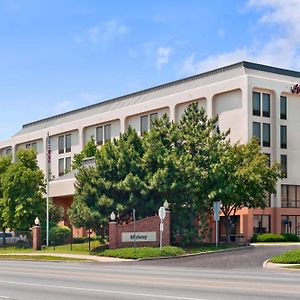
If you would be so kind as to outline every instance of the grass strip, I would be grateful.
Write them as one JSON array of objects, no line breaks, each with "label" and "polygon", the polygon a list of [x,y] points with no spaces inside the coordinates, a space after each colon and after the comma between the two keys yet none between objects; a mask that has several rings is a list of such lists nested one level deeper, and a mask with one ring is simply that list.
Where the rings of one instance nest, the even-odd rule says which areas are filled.
[{"label": "grass strip", "polygon": [[84,259],[78,258],[73,258],[56,256],[44,255],[13,255],[8,254],[10,255],[0,255],[0,260],[27,260],[46,261],[89,261]]},{"label": "grass strip", "polygon": [[285,264],[300,264],[300,249],[295,249],[283,253],[270,259],[270,260],[272,263]]}]

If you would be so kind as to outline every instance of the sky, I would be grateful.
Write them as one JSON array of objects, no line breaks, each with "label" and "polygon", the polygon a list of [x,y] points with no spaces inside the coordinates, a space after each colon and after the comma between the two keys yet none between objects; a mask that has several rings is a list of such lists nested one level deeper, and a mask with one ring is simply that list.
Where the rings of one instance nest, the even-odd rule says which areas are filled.
[{"label": "sky", "polygon": [[244,60],[300,71],[300,24],[299,20],[300,0],[213,0],[209,1],[189,0],[151,0],[112,0],[108,1],[90,0],[0,0],[0,141],[8,138],[20,130],[23,124],[123,95]]}]

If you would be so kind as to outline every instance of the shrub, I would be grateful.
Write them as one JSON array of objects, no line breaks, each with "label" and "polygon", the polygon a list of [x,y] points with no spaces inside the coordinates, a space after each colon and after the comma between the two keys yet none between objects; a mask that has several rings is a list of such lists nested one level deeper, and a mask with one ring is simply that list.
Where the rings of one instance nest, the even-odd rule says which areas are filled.
[{"label": "shrub", "polygon": [[268,233],[265,234],[257,235],[256,239],[258,243],[259,242],[285,242],[286,240],[284,236],[280,234]]},{"label": "shrub", "polygon": [[71,231],[69,227],[65,226],[56,226],[52,228],[51,227],[50,233],[50,239],[54,245],[61,245],[65,243],[65,239],[70,236]]},{"label": "shrub", "polygon": [[286,241],[295,242],[299,242],[300,240],[300,238],[295,234],[289,233],[285,233],[281,235],[285,238]]}]

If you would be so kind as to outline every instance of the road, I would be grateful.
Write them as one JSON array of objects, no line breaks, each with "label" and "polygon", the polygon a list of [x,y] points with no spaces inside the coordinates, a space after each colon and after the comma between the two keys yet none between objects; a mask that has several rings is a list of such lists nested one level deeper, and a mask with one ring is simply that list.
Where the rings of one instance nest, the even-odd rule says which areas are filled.
[{"label": "road", "polygon": [[[115,300],[155,299],[162,300],[170,299],[179,300],[195,300],[270,299],[274,300],[291,299],[300,299],[300,272],[291,270],[272,270],[253,267],[215,269],[196,267],[189,267],[145,265],[137,263],[80,263],[76,262],[68,263],[16,261],[0,261],[0,299],[33,300],[51,300],[55,299],[64,300],[94,299]],[[238,259],[239,251],[231,254]]]}]

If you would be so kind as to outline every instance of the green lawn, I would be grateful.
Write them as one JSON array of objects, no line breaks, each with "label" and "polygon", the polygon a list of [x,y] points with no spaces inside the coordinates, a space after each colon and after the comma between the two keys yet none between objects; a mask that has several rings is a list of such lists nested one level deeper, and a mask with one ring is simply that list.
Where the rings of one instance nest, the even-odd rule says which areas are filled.
[{"label": "green lawn", "polygon": [[274,257],[270,260],[272,263],[287,264],[300,264],[300,249],[295,249],[283,253],[279,255]]},{"label": "green lawn", "polygon": [[[88,243],[83,243],[79,244],[73,244],[72,247],[72,252],[71,249],[71,245],[66,245],[56,246],[54,251],[54,247],[43,248],[41,251],[44,253],[58,253],[69,254],[67,253],[74,254],[89,254],[88,245]],[[0,254],[11,253],[22,253],[24,252],[28,253],[35,252],[30,248],[26,248],[10,247],[5,248],[7,249],[1,248],[0,249]],[[98,241],[91,241],[91,249],[93,249],[100,246],[100,242]]]},{"label": "green lawn", "polygon": [[235,244],[218,244],[218,246],[217,248],[215,244],[209,244],[201,243],[203,244],[194,245],[193,247],[189,247],[185,248],[184,249],[186,253],[194,253],[192,254],[199,253],[208,252],[220,250],[239,247]]},{"label": "green lawn", "polygon": [[72,252],[70,245],[66,245],[58,246],[55,249],[52,247],[45,248],[40,251],[34,251],[31,249],[22,249],[14,247],[9,247],[5,249],[0,248],[0,254],[7,254],[38,253],[77,254],[90,254],[94,255],[103,256],[125,258],[130,259],[149,258],[165,256],[169,256],[172,257],[180,255],[188,254],[192,254],[215,251],[220,250],[238,247],[234,244],[219,244],[217,248],[216,248],[215,244],[199,244],[184,248],[171,246],[165,247],[162,248],[162,251],[157,247],[126,248],[118,249],[99,249],[100,244],[99,241],[91,241],[91,247],[92,251],[89,253],[88,248],[88,243],[76,244],[72,244]]}]

